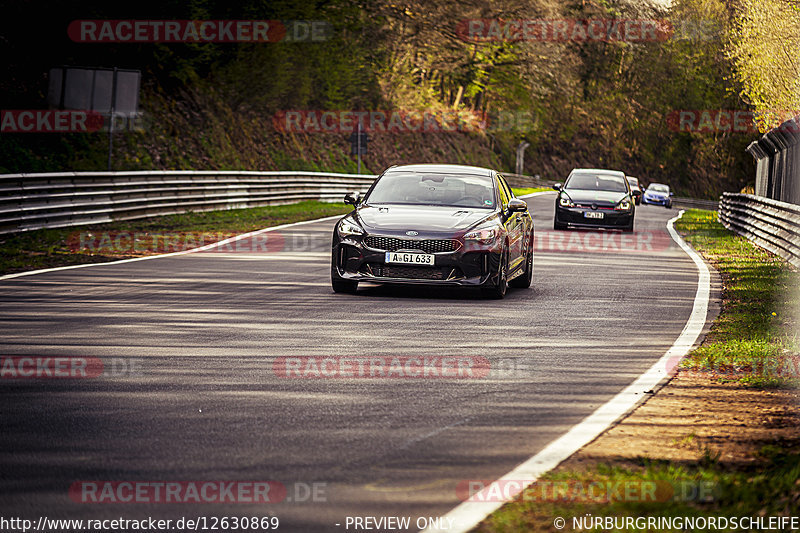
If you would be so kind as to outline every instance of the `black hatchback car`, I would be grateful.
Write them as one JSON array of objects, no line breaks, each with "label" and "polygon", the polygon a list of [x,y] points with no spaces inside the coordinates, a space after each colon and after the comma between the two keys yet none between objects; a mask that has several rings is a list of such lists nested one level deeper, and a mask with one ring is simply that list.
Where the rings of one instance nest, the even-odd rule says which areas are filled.
[{"label": "black hatchback car", "polygon": [[557,183],[553,188],[559,191],[555,204],[554,229],[561,230],[571,227],[582,228],[603,228],[620,229],[626,232],[633,232],[635,211],[634,200],[635,196],[624,173],[618,171],[599,169],[573,169],[564,184]]},{"label": "black hatchback car", "polygon": [[359,282],[452,285],[480,288],[491,297],[504,298],[508,285],[522,288],[529,287],[532,281],[534,232],[533,222],[526,203],[515,197],[504,178],[494,170],[470,166],[426,164],[391,167],[378,177],[362,199],[356,193],[345,195],[345,203],[354,205],[354,210],[336,223],[332,241],[331,282],[334,292],[356,292]]}]

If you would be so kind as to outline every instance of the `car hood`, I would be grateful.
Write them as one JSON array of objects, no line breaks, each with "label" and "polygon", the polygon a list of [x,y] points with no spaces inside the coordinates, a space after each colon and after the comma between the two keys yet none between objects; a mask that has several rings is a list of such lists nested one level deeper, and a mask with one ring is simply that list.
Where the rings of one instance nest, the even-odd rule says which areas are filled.
[{"label": "car hood", "polygon": [[569,189],[564,191],[574,203],[580,203],[618,204],[628,193],[621,192],[617,192],[590,190]]},{"label": "car hood", "polygon": [[666,198],[668,195],[668,193],[652,191],[647,191],[644,193],[648,196],[663,198]]},{"label": "car hood", "polygon": [[391,231],[412,230],[423,232],[438,232],[468,229],[475,224],[496,213],[491,210],[449,207],[427,206],[415,206],[393,205],[367,205],[357,208],[356,216],[365,229],[375,229]]}]

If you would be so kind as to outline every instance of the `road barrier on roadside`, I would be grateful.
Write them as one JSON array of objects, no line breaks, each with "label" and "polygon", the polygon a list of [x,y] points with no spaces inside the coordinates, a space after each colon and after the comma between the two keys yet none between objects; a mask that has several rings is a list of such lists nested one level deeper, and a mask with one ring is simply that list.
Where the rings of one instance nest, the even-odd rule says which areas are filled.
[{"label": "road barrier on roadside", "polygon": [[756,175],[755,194],[762,197],[795,204],[800,204],[800,115],[794,118],[786,121],[766,133],[758,140],[753,142],[746,149],[756,159]]},{"label": "road barrier on roadside", "polygon": [[[48,228],[66,227],[201,211],[223,210],[286,204],[307,200],[339,202],[347,192],[366,192],[377,175],[294,171],[158,171],[74,172],[0,175],[0,234]],[[513,188],[551,187],[556,181],[505,172],[503,175]],[[716,210],[716,201],[674,198],[674,204]]]},{"label": "road barrier on roadside", "polygon": [[365,192],[377,176],[315,172],[286,171],[132,171],[128,172],[77,172],[0,175],[0,233],[101,223],[197,211],[210,211],[285,204],[306,200],[341,201],[345,193],[356,191]]},{"label": "road barrier on roadside", "polygon": [[796,267],[800,268],[800,205],[788,203],[748,194],[739,194],[725,192],[720,203],[719,221],[727,228],[747,238],[759,246],[785,259]]},{"label": "road barrier on roadside", "polygon": [[698,209],[717,211],[719,207],[719,201],[677,197],[673,198],[673,206],[681,208]]}]

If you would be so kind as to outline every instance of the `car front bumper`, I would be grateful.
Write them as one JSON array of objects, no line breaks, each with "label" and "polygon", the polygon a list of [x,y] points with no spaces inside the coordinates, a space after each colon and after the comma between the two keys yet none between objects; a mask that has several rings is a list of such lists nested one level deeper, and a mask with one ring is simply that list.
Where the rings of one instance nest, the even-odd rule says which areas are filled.
[{"label": "car front bumper", "polygon": [[[577,227],[585,227],[596,228],[600,227],[619,228],[627,227],[633,222],[634,210],[624,211],[619,211],[611,209],[604,209],[592,210],[591,208],[573,207],[565,207],[557,205],[555,209],[556,222],[560,224],[564,224]],[[593,213],[602,213],[604,217],[600,219],[594,218],[589,218],[584,214],[588,212]]]},{"label": "car front bumper", "polygon": [[[502,249],[496,245],[479,245],[471,242],[467,245],[456,239],[450,238],[454,244],[455,251],[434,252],[434,266],[409,265],[386,262],[386,249],[368,246],[365,242],[366,236],[357,236],[340,239],[338,235],[334,235],[332,246],[332,267],[342,279],[363,282],[465,286],[493,286],[497,284]],[[411,240],[404,236],[383,234],[371,237]],[[417,241],[448,239],[446,237],[436,236]],[[411,246],[402,249],[409,251],[416,250]],[[414,253],[428,253],[423,250]]]},{"label": "car front bumper", "polygon": [[642,202],[646,204],[667,206],[671,204],[671,199],[667,198],[659,197],[643,197]]}]

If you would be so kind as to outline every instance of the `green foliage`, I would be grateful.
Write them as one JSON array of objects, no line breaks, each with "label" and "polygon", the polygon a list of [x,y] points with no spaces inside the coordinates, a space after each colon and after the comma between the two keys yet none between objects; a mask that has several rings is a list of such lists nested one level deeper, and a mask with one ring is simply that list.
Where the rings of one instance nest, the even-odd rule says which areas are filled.
[{"label": "green foliage", "polygon": [[[41,108],[46,85],[44,73],[54,63],[140,68],[143,72],[142,108],[149,120],[145,134],[116,134],[114,168],[214,168],[338,170],[354,168],[345,133],[328,135],[280,134],[271,122],[281,110],[452,110],[489,116],[489,130],[438,138],[418,134],[414,139],[375,133],[366,161],[374,171],[406,160],[464,162],[513,170],[516,146],[522,139],[532,143],[526,154],[526,173],[563,177],[574,166],[606,166],[620,169],[649,181],[669,182],[679,195],[715,198],[722,190],[741,190],[753,173],[753,162],[743,150],[752,137],[746,134],[677,132],[667,126],[670,113],[684,109],[735,109],[741,107],[730,61],[725,55],[721,38],[728,12],[722,0],[676,0],[668,12],[645,5],[612,0],[594,3],[498,0],[490,10],[479,0],[454,3],[443,0],[410,0],[401,4],[384,1],[245,0],[241,2],[217,0],[165,0],[158,7],[164,18],[198,19],[322,20],[331,23],[331,38],[324,42],[153,44],[124,44],[95,47],[61,41],[46,54],[27,48],[24,29],[12,31],[0,47],[7,57],[18,58],[23,50],[32,54],[30,62],[12,61],[0,85],[13,108]],[[468,42],[460,38],[454,27],[465,19],[496,17],[507,19],[669,18],[676,28],[706,31],[683,31],[661,42]],[[0,138],[2,172],[105,168],[103,135]],[[101,18],[143,18],[136,4],[89,0],[82,16]],[[75,13],[52,1],[51,18],[54,29],[46,35],[61,35]],[[17,2],[8,15],[19,20],[33,17],[41,7]],[[721,21],[716,33],[703,26],[708,20]]]}]

